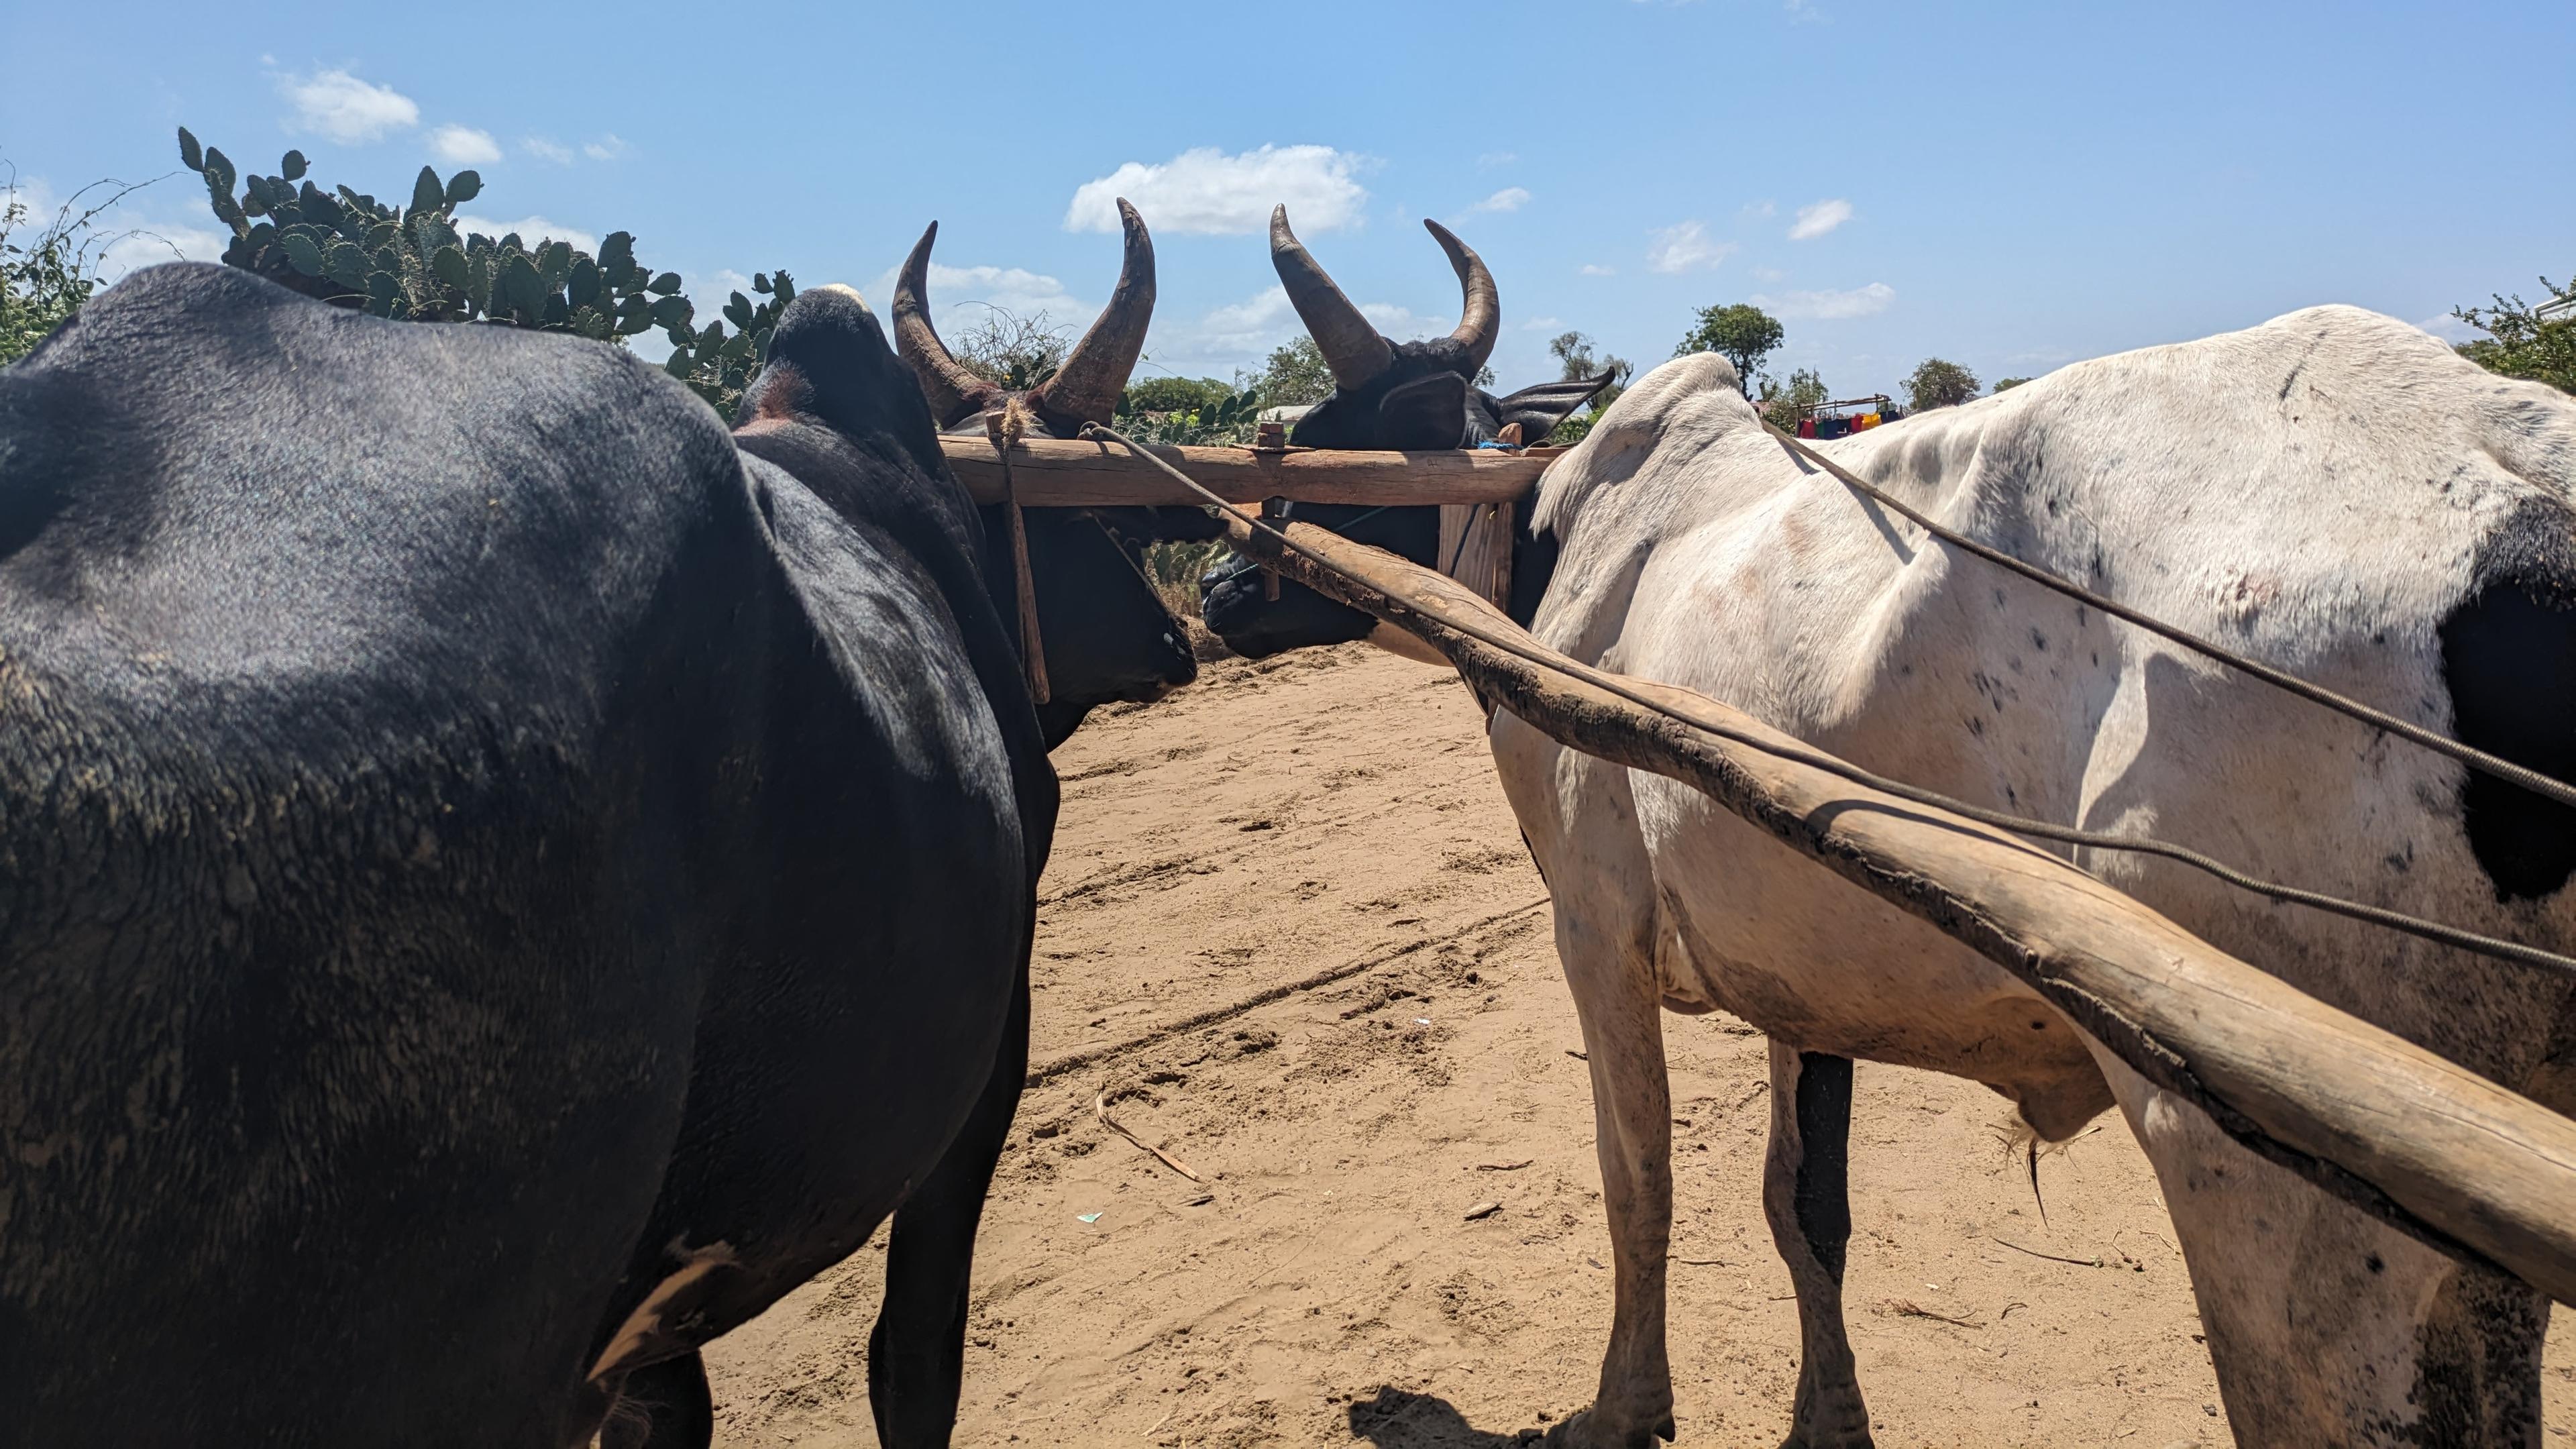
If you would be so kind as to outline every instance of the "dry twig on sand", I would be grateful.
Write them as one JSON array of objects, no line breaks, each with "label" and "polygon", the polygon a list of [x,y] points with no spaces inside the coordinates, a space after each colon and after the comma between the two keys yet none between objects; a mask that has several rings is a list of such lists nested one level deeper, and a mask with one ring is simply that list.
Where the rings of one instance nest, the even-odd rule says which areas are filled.
[{"label": "dry twig on sand", "polygon": [[1900,1316],[1929,1319],[1976,1330],[1984,1326],[1968,1318],[1954,1317],[1938,1313],[1924,1308],[1910,1300],[1902,1299],[1891,1299],[1885,1304],[1889,1310]]},{"label": "dry twig on sand", "polygon": [[1095,1098],[1094,1109],[1096,1118],[1103,1127],[1119,1135],[1184,1177],[1194,1182],[1205,1182],[1202,1178],[1190,1168],[1162,1149],[1146,1142],[1124,1126],[1109,1116],[1106,1109],[1104,1088]]},{"label": "dry twig on sand", "polygon": [[2077,1259],[2034,1250],[1998,1237],[1991,1237],[1998,1244],[2036,1258],[2076,1266],[2099,1268],[2105,1266],[2098,1255],[2090,1259]]}]

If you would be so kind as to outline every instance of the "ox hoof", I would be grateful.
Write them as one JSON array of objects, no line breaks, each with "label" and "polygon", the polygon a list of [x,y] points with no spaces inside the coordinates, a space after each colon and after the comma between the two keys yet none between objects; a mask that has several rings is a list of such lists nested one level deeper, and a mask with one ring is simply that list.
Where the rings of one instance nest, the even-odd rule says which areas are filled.
[{"label": "ox hoof", "polygon": [[1674,1418],[1668,1412],[1651,1426],[1641,1425],[1624,1429],[1611,1424],[1595,1407],[1583,1410],[1573,1415],[1548,1433],[1542,1442],[1549,1449],[1654,1449],[1658,1441],[1671,1441],[1677,1436]]},{"label": "ox hoof", "polygon": [[1874,1442],[1865,1423],[1855,1428],[1836,1435],[1794,1428],[1781,1443],[1781,1449],[1874,1449]]}]

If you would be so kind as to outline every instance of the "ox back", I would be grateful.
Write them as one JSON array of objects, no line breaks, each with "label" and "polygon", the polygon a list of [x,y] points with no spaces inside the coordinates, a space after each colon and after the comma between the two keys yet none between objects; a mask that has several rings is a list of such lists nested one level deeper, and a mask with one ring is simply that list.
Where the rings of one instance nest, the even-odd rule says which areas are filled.
[{"label": "ox back", "polygon": [[891,530],[841,518],[773,469],[751,477],[716,417],[657,372],[601,346],[504,329],[388,323],[320,306],[238,272],[179,265],[136,274],[0,379],[0,1223],[0,1435],[43,1444],[578,1444],[597,1427],[617,1386],[592,1367],[678,1355],[857,1242],[933,1170],[982,1093],[1011,1022],[1053,788],[1008,665],[991,681],[964,636],[998,628],[977,589],[959,606]]}]

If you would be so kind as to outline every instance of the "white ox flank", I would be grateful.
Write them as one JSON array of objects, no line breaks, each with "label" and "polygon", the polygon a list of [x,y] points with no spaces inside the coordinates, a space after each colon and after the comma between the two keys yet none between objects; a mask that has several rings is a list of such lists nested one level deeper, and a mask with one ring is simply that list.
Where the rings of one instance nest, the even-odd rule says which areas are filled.
[{"label": "white ox flank", "polygon": [[[2239,1441],[2260,1446],[2536,1444],[2542,1298],[2383,1228],[2237,1147],[2196,1110],[2152,1088],[1997,967],[1781,847],[1687,787],[1571,752],[1504,713],[1490,733],[1504,786],[1555,898],[1558,948],[1587,1036],[1618,1301],[1597,1404],[1558,1434],[1572,1444],[1633,1444],[1672,1430],[1663,1309],[1671,1182],[1661,1011],[1731,1010],[1772,1035],[1774,1113],[1765,1205],[1800,1295],[1804,1357],[1791,1444],[1867,1444],[1869,1424],[1842,1329],[1843,1173],[1853,1056],[1934,1069],[1993,1085],[2042,1136],[2061,1139],[2116,1100],[2160,1174]],[[1633,386],[1542,482],[1535,519],[1563,545],[1534,632],[1575,659],[1708,693],[1862,766],[2000,809],[2190,844],[2264,875],[2553,946],[2576,944],[2567,890],[2504,903],[2464,831],[2460,767],[2232,673],[1936,543],[1794,458],[1761,430],[1727,363],[1704,354],[1667,363]],[[2562,522],[2576,472],[2576,401],[2482,373],[2418,330],[2351,308],[2318,308],[2235,334],[2080,363],[2011,392],[1825,445],[1833,458],[1955,528],[2171,622],[2442,731],[2455,725],[2439,627],[2508,546],[2576,555]],[[2181,868],[2128,855],[2077,851],[2077,860],[2213,942],[2313,994],[2565,1110],[2567,981],[2238,895]]]}]

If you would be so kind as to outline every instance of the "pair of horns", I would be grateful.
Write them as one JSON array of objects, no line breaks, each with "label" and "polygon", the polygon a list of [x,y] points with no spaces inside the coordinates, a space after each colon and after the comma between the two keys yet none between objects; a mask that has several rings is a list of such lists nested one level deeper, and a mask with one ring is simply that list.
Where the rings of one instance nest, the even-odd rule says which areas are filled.
[{"label": "pair of horns", "polygon": [[[1270,228],[1273,263],[1285,290],[1341,388],[1358,389],[1378,379],[1393,363],[1393,347],[1347,298],[1291,231],[1283,204],[1274,210]],[[1480,257],[1438,222],[1425,218],[1424,225],[1446,253],[1462,285],[1462,316],[1449,341],[1460,350],[1455,365],[1470,379],[1482,369],[1497,342],[1499,328],[1498,289]]]},{"label": "pair of horns", "polygon": [[[1155,265],[1150,237],[1135,207],[1121,197],[1117,202],[1125,236],[1120,279],[1104,311],[1048,380],[1030,391],[1030,400],[1042,416],[1107,424],[1112,419],[1129,376],[1142,353],[1155,298]],[[958,363],[942,344],[930,320],[926,298],[928,264],[938,229],[935,220],[926,230],[899,273],[892,301],[896,350],[916,370],[935,416],[944,427],[970,412],[998,404],[1006,390],[979,377]]]},{"label": "pair of horns", "polygon": [[[1125,235],[1120,280],[1106,308],[1052,377],[1031,392],[1040,411],[1084,421],[1109,422],[1144,344],[1156,291],[1151,239],[1136,209],[1122,197],[1117,202]],[[1274,209],[1270,230],[1273,264],[1294,307],[1341,387],[1359,389],[1381,377],[1393,363],[1393,348],[1352,304],[1291,231],[1283,204]],[[892,306],[897,350],[919,375],[927,397],[943,425],[999,401],[1005,391],[956,363],[936,334],[927,306],[927,271],[938,227],[932,222],[898,275]],[[1423,223],[1447,255],[1462,287],[1462,318],[1448,341],[1458,349],[1457,367],[1470,378],[1483,368],[1498,339],[1500,317],[1497,285],[1480,257],[1437,221]]]}]

